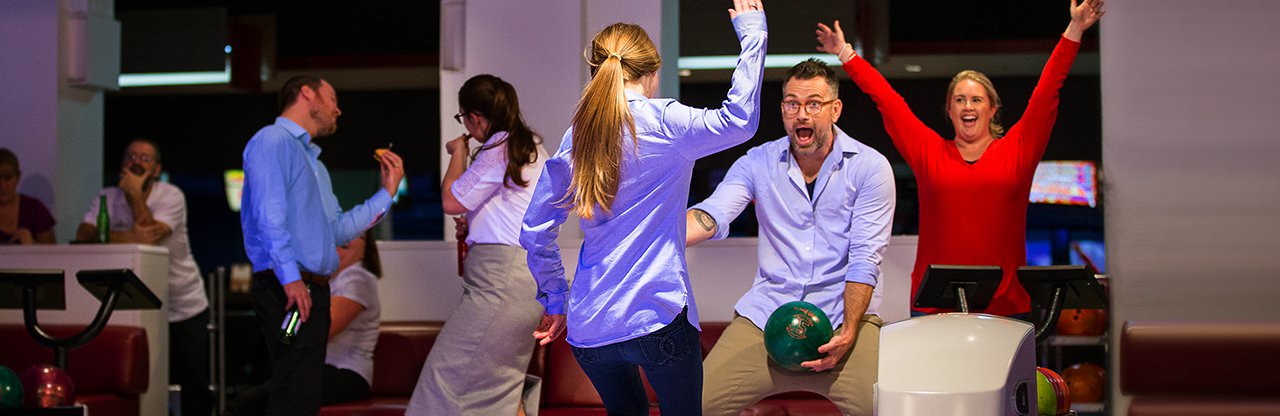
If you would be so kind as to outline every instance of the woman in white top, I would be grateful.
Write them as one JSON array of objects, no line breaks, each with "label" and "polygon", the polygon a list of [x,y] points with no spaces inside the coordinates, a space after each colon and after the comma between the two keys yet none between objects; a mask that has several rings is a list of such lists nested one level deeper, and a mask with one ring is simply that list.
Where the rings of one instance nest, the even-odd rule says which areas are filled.
[{"label": "woman in white top", "polygon": [[[465,216],[458,225],[469,229],[462,282],[464,293],[460,304],[449,318],[429,354],[407,410],[407,415],[485,415],[516,414],[521,411],[526,369],[535,345],[528,339],[543,315],[543,306],[535,300],[536,285],[526,264],[526,253],[519,243],[521,224],[546,157],[539,140],[522,119],[515,89],[508,83],[493,75],[477,75],[465,82],[458,93],[459,113],[453,117],[468,131],[445,145],[452,157],[442,183],[444,213]],[[482,143],[467,165],[470,137]]]},{"label": "woman in white top", "polygon": [[381,276],[380,262],[372,229],[338,249],[340,271],[330,282],[330,311],[331,321],[326,352],[323,385],[323,399],[325,404],[330,404],[363,399],[367,397],[373,376],[373,354],[379,334],[380,308],[377,281]]}]

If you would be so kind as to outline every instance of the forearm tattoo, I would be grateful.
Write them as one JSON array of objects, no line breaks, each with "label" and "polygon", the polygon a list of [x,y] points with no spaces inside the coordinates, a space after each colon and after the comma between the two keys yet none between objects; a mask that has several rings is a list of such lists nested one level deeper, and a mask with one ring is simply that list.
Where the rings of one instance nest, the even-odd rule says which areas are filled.
[{"label": "forearm tattoo", "polygon": [[711,231],[715,230],[716,226],[716,222],[709,214],[702,210],[694,209],[693,214],[699,225],[706,231]]}]

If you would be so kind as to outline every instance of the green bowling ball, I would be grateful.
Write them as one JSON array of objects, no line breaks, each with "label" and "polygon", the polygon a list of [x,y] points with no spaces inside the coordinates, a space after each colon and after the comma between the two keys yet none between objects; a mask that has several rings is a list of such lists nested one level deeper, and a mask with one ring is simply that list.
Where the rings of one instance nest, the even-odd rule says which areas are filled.
[{"label": "green bowling ball", "polygon": [[1038,415],[1043,416],[1052,416],[1057,415],[1058,402],[1057,398],[1057,394],[1053,385],[1043,371],[1037,371],[1036,374],[1037,383]]},{"label": "green bowling ball", "polygon": [[765,348],[770,359],[783,368],[795,371],[809,371],[809,369],[801,366],[801,363],[817,359],[825,355],[818,352],[818,348],[828,342],[832,338],[834,330],[828,317],[820,308],[808,302],[796,301],[784,304],[771,314],[764,329]]},{"label": "green bowling ball", "polygon": [[11,409],[21,407],[24,397],[24,392],[21,381],[17,374],[9,368],[4,366],[0,366],[0,409]]}]

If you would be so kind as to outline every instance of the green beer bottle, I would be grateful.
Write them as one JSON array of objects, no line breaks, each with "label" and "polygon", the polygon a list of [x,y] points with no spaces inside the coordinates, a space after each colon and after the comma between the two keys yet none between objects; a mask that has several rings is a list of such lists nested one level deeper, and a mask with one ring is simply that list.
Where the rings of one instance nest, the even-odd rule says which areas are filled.
[{"label": "green beer bottle", "polygon": [[107,199],[105,194],[100,195],[99,210],[96,223],[97,229],[97,241],[100,243],[109,243],[110,226],[110,222],[107,205]]}]

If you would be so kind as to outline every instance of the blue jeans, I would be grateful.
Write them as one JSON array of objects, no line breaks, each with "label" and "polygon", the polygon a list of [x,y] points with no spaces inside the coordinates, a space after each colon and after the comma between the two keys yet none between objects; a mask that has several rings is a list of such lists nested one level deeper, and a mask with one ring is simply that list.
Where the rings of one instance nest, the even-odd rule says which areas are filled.
[{"label": "blue jeans", "polygon": [[682,312],[669,325],[642,337],[594,348],[571,348],[576,359],[597,390],[609,415],[649,415],[649,401],[638,369],[643,369],[658,398],[658,404],[663,415],[701,415],[703,373],[699,331],[688,322],[686,312]]}]

